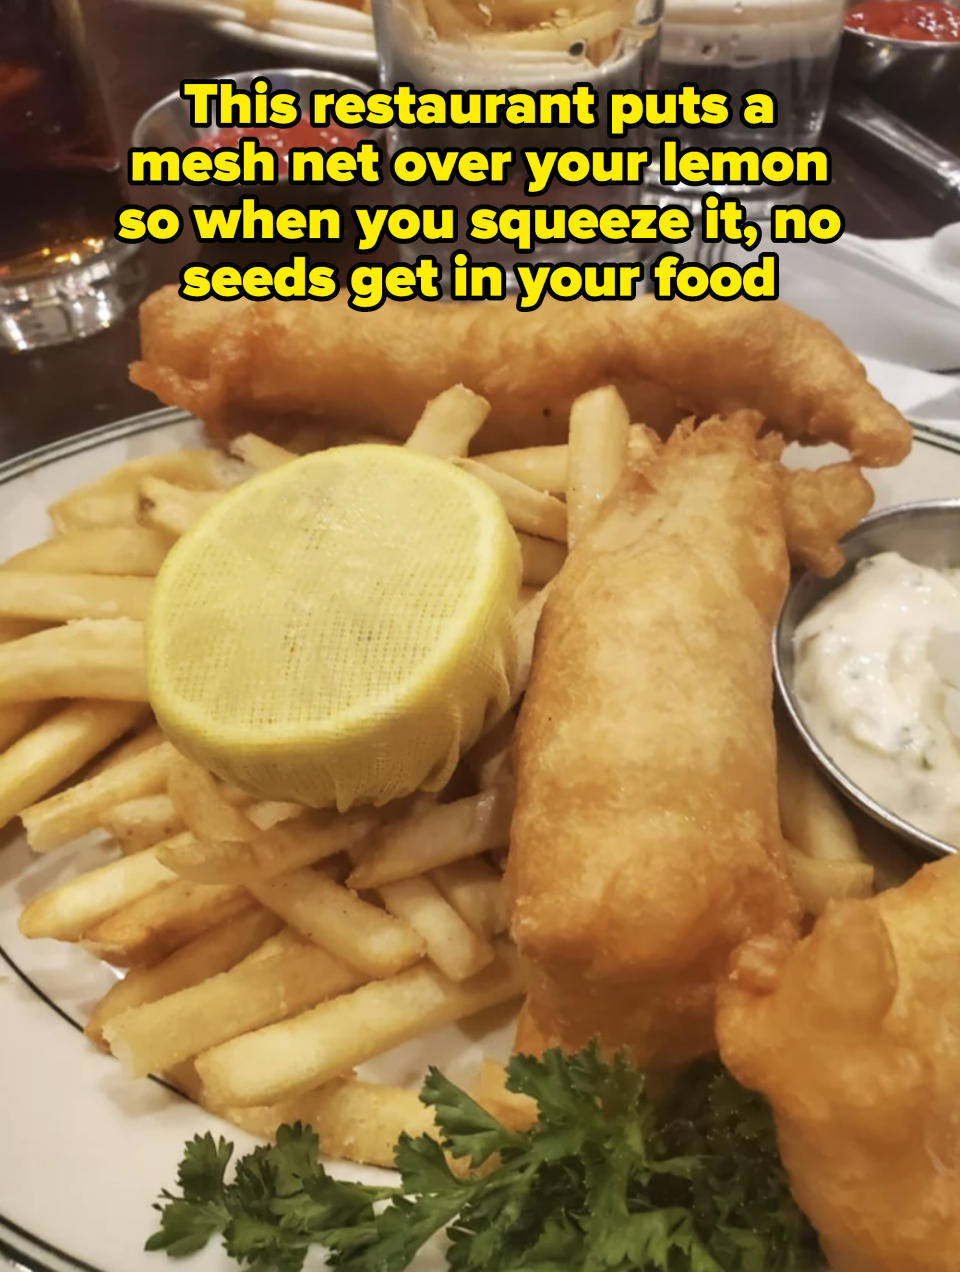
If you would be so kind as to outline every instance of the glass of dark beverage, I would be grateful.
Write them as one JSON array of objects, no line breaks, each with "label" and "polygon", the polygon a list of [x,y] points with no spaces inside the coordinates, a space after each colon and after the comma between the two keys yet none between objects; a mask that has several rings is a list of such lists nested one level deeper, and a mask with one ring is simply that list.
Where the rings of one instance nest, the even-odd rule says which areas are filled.
[{"label": "glass of dark beverage", "polygon": [[103,101],[87,58],[77,0],[0,0],[0,348],[22,351],[81,338],[111,325],[142,292],[142,278],[134,247],[117,243],[112,236],[116,209],[124,202],[119,161],[111,138]]}]

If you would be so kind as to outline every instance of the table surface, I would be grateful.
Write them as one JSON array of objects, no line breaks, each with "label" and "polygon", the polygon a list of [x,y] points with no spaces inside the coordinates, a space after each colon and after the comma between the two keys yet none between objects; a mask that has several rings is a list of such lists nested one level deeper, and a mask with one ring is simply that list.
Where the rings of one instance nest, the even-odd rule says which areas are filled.
[{"label": "table surface", "polygon": [[[82,341],[24,355],[0,354],[0,459],[158,405],[154,398],[129,383],[125,368],[138,354],[136,315],[132,313],[109,330]],[[200,77],[279,65],[284,60],[218,34],[197,17],[128,0],[84,0],[83,6],[91,51],[103,86],[116,136],[125,140],[141,111],[170,91],[188,74]],[[909,237],[929,234],[950,221],[960,219],[960,203],[922,188],[886,167],[883,160],[827,123],[824,142],[833,157],[833,180],[828,199],[843,211],[850,232],[873,237]],[[182,264],[199,254],[192,242],[146,247],[144,257],[150,289],[175,280]],[[960,112],[943,112],[940,119],[912,117],[911,121],[960,157]]]}]

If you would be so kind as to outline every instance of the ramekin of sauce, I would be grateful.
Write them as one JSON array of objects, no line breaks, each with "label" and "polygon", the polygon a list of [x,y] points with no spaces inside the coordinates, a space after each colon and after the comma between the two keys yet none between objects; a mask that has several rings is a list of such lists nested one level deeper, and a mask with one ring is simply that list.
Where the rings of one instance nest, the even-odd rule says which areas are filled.
[{"label": "ramekin of sauce", "polygon": [[807,725],[829,757],[873,798],[921,829],[960,848],[960,570],[939,570],[912,562],[894,551],[861,559],[853,575],[814,607],[798,626],[794,635],[796,700]]},{"label": "ramekin of sauce", "polygon": [[252,126],[220,128],[200,138],[197,143],[207,149],[236,148],[244,138],[253,138],[262,147],[272,150],[277,154],[280,173],[285,175],[289,167],[289,151],[294,148],[311,148],[327,151],[343,148],[352,149],[371,136],[366,130],[346,128],[338,125],[317,126],[302,118],[297,124],[285,128]]},{"label": "ramekin of sauce", "polygon": [[839,90],[862,87],[874,101],[902,117],[916,121],[926,112],[945,116],[960,109],[960,0],[854,0],[846,15],[836,81]]},{"label": "ramekin of sauce", "polygon": [[774,644],[774,670],[780,696],[799,734],[825,772],[855,804],[929,857],[960,851],[960,499],[907,504],[868,516],[842,543],[848,564],[833,580],[803,574],[794,581],[780,617]]},{"label": "ramekin of sauce", "polygon": [[355,149],[362,140],[377,139],[369,130],[354,130],[336,126],[313,126],[308,115],[312,92],[367,92],[370,86],[355,78],[332,72],[302,68],[274,69],[238,72],[220,77],[249,92],[254,81],[267,80],[272,89],[298,93],[303,117],[297,124],[284,128],[254,125],[235,127],[194,127],[190,122],[189,104],[175,91],[162,98],[139,118],[130,139],[133,147],[187,149],[194,146],[207,149],[236,148],[243,138],[255,138],[260,146],[277,152],[279,181],[276,186],[257,185],[255,190],[241,183],[231,186],[213,182],[175,187],[173,195],[184,206],[203,204],[225,205],[254,193],[261,203],[277,206],[328,203],[349,197],[350,186],[325,183],[288,185],[289,149]]},{"label": "ramekin of sauce", "polygon": [[960,9],[941,0],[868,0],[848,10],[844,25],[848,29],[872,35],[889,37],[894,39],[927,42],[960,42]]}]

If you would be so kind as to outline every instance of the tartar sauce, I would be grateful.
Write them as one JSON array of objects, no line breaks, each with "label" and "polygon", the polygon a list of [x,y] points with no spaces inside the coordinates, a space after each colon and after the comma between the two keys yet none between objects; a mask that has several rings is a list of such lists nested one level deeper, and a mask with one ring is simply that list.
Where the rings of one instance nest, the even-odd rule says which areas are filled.
[{"label": "tartar sauce", "polygon": [[895,552],[886,552],[860,562],[853,577],[815,607],[795,631],[795,687],[804,719],[824,750],[849,777],[878,802],[917,827],[960,847],[960,569],[939,570],[911,563]]}]

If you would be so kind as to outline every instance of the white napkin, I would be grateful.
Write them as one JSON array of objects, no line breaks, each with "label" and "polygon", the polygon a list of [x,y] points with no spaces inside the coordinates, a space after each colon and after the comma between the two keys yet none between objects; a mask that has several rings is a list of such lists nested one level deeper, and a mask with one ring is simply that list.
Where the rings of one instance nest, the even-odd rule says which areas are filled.
[{"label": "white napkin", "polygon": [[[918,272],[861,245],[868,241],[845,237],[830,245],[779,245],[781,298],[831,328],[851,349],[862,355],[932,371],[960,369],[960,307],[918,280]],[[932,251],[930,239],[907,241],[924,245],[925,258]]]},{"label": "white napkin", "polygon": [[956,435],[960,433],[960,376],[939,375],[864,355],[862,359],[870,382],[911,421]]},{"label": "white napkin", "polygon": [[[855,353],[937,372],[960,369],[960,284],[955,304],[945,280],[950,277],[945,262],[956,261],[956,277],[960,281],[960,224],[929,238],[892,242],[890,252],[884,250],[888,241],[862,239],[847,234],[834,244],[771,244],[766,225],[758,247],[749,252],[732,245],[723,245],[721,259],[742,265],[754,260],[759,252],[776,251],[780,262],[780,299],[824,323]],[[688,259],[697,258],[692,247],[687,249]],[[929,262],[921,268],[917,261]]]},{"label": "white napkin", "polygon": [[848,250],[862,253],[867,257],[891,266],[897,272],[906,276],[917,286],[927,293],[960,307],[960,221],[944,227],[932,236],[906,239],[870,239],[848,234],[843,237],[842,242]]}]

